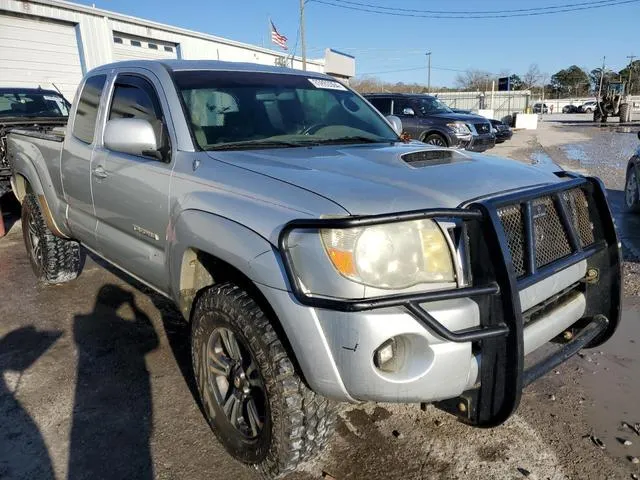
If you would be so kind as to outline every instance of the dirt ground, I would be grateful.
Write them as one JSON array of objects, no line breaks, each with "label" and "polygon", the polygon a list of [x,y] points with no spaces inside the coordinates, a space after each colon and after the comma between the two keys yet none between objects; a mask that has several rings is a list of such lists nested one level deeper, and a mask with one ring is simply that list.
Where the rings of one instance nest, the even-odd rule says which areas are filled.
[{"label": "dirt ground", "polygon": [[[122,274],[89,257],[80,279],[59,287],[43,287],[33,279],[23,244],[21,230],[15,214],[4,219],[11,228],[7,237],[0,240],[0,283],[3,287],[0,318],[0,479],[96,479],[103,478],[212,479],[257,479],[254,471],[232,460],[216,442],[194,401],[187,328],[174,308],[166,300]],[[634,128],[598,127],[577,121],[557,122],[570,117],[548,116],[537,131],[517,131],[513,139],[489,152],[528,163],[554,161],[569,168],[600,175],[606,184],[625,249],[625,290],[623,324],[612,340],[595,351],[585,351],[525,390],[519,411],[501,427],[489,430],[471,429],[432,407],[422,412],[417,405],[368,404],[343,409],[332,444],[322,457],[292,476],[290,480],[322,478],[351,479],[472,479],[481,478],[580,479],[629,478],[640,473],[640,465],[630,462],[632,456],[640,457],[640,436],[621,424],[640,422],[640,217],[625,214],[622,205],[624,166],[638,143]],[[590,436],[600,438],[605,448],[596,447]]]}]

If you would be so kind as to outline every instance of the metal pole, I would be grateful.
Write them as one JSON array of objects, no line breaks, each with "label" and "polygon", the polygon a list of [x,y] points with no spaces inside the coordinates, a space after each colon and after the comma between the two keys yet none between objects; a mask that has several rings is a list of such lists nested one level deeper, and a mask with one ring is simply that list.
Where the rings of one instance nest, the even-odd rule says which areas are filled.
[{"label": "metal pole", "polygon": [[628,83],[628,87],[627,89],[628,95],[631,95],[631,88],[632,72],[634,59],[637,57],[635,55],[631,55],[626,57],[630,60],[629,63],[629,70]]},{"label": "metal pole", "polygon": [[306,52],[305,30],[304,28],[304,14],[305,0],[300,0],[300,31],[301,43],[302,57],[303,71],[307,71]]},{"label": "metal pole", "polygon": [[494,107],[494,98],[495,84],[495,80],[492,80],[491,100],[491,103],[490,108],[493,109]]},{"label": "metal pole", "polygon": [[428,79],[427,89],[427,93],[430,93],[430,87],[431,83],[430,79],[431,75],[431,52],[427,52],[426,55],[428,58],[428,76],[427,81]]}]

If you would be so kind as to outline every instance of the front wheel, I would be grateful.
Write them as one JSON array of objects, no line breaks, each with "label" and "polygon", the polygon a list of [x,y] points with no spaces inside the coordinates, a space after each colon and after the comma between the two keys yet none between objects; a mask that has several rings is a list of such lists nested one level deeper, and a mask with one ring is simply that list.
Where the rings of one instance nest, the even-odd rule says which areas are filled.
[{"label": "front wheel", "polygon": [[619,110],[619,122],[622,123],[626,123],[630,122],[631,118],[631,111],[630,106],[628,103],[624,103],[620,105]]},{"label": "front wheel", "polygon": [[632,166],[627,175],[625,187],[625,203],[628,210],[634,212],[640,212],[640,187],[638,179],[636,172],[635,167]]},{"label": "front wheel", "polygon": [[333,403],[311,391],[296,372],[293,363],[266,315],[248,293],[231,282],[211,287],[202,293],[196,303],[193,317],[191,342],[193,366],[204,413],[215,435],[228,452],[238,460],[253,465],[266,476],[274,478],[292,471],[302,462],[318,454],[329,440],[336,414]]},{"label": "front wheel", "polygon": [[30,193],[23,198],[21,217],[24,243],[28,253],[33,272],[40,281],[49,284],[57,284],[67,282],[76,278],[82,269],[82,260],[80,246],[76,241],[61,238],[54,235],[47,226],[37,198],[34,194]]},{"label": "front wheel", "polygon": [[433,133],[435,134],[431,134],[424,137],[423,142],[432,145],[442,147],[447,147],[447,142],[441,135]]}]

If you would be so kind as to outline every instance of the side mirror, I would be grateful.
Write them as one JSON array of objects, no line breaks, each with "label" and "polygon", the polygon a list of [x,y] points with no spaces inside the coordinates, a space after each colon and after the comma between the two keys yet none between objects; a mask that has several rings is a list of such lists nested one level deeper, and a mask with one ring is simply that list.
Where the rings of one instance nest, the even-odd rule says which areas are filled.
[{"label": "side mirror", "polygon": [[402,122],[399,117],[392,115],[390,115],[385,117],[389,123],[390,123],[394,130],[398,135],[402,134],[403,127],[402,126]]},{"label": "side mirror", "polygon": [[403,115],[411,116],[415,116],[415,111],[410,107],[405,107],[403,110]]},{"label": "side mirror", "polygon": [[161,159],[160,144],[153,127],[150,122],[144,119],[136,118],[122,118],[118,119],[109,120],[106,125],[104,135],[104,144],[107,149],[114,151],[137,156],[146,156]]},{"label": "side mirror", "polygon": [[640,140],[640,132],[639,130],[637,135]]}]

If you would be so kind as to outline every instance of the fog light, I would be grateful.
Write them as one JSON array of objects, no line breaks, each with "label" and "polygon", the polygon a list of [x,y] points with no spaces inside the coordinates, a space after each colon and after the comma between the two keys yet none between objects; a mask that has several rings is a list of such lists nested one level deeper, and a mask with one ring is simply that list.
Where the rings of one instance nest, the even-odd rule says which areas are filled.
[{"label": "fog light", "polygon": [[390,339],[383,344],[376,352],[376,363],[378,367],[382,367],[393,359],[395,351],[395,339]]},{"label": "fog light", "polygon": [[376,349],[374,353],[374,365],[380,370],[387,372],[396,372],[402,368],[404,352],[404,345],[401,337],[394,337],[387,340]]}]

